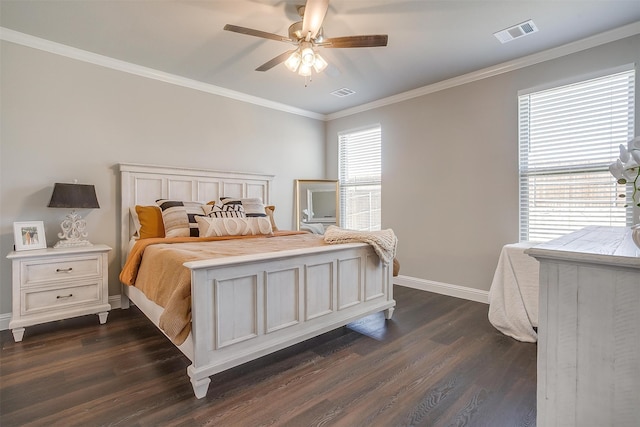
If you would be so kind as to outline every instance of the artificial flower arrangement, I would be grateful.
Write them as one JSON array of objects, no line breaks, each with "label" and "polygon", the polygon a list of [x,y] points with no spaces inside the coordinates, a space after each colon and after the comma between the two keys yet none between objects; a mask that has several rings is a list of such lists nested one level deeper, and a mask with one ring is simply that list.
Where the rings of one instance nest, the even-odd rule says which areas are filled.
[{"label": "artificial flower arrangement", "polygon": [[[640,208],[640,136],[629,141],[628,146],[620,145],[620,155],[618,159],[609,166],[610,172],[617,180],[620,185],[631,184],[632,188],[631,202]],[[631,227],[631,232],[632,238],[637,247],[640,249],[640,223]],[[626,194],[620,194],[620,197],[626,197]]]},{"label": "artificial flower arrangement", "polygon": [[[618,183],[622,185],[628,184],[632,184],[632,191],[631,202],[640,208],[640,136],[629,141],[628,146],[620,145],[620,155],[618,159],[609,165],[609,172],[616,178]],[[626,197],[625,193],[620,195],[621,198]]]}]

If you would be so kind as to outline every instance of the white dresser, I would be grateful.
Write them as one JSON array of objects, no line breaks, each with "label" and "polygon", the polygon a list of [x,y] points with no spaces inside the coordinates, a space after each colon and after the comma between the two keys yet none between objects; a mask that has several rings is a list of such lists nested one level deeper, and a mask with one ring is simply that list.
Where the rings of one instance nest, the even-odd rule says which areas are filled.
[{"label": "white dresser", "polygon": [[97,313],[101,324],[106,322],[110,306],[108,302],[108,254],[111,248],[105,245],[94,245],[89,247],[56,249],[51,248],[8,253],[7,258],[12,259],[12,301],[13,299],[12,316],[9,326],[16,342],[21,341],[26,327],[37,324],[78,316]]},{"label": "white dresser", "polygon": [[629,228],[613,227],[588,227],[582,230],[530,249],[526,252],[540,261],[537,402],[537,425],[543,427],[564,426],[595,427],[616,426],[638,426],[640,422],[640,251],[633,242]]}]

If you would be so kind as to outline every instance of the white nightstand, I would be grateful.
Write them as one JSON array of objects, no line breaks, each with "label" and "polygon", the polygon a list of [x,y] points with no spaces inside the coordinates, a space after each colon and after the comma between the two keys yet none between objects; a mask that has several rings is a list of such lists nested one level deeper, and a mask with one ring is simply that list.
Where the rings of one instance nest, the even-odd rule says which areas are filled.
[{"label": "white nightstand", "polygon": [[26,326],[90,314],[97,313],[101,324],[105,323],[111,307],[108,302],[108,254],[111,248],[105,245],[95,245],[85,247],[57,249],[50,248],[35,250],[12,252],[6,256],[12,260],[13,297],[12,318],[9,324],[16,342],[22,341]]}]

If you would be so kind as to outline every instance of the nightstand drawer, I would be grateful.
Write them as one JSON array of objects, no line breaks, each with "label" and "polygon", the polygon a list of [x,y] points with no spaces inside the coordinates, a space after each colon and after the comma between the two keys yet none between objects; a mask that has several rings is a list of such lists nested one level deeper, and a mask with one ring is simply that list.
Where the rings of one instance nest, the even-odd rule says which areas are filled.
[{"label": "nightstand drawer", "polygon": [[78,305],[99,303],[101,299],[102,280],[97,280],[92,283],[84,283],[51,289],[29,290],[22,291],[22,302],[21,307],[23,315],[46,310],[51,310]]},{"label": "nightstand drawer", "polygon": [[90,255],[92,256],[59,258],[48,260],[30,260],[22,262],[22,284],[27,286],[58,281],[67,281],[75,279],[101,276],[101,259],[99,255]]}]

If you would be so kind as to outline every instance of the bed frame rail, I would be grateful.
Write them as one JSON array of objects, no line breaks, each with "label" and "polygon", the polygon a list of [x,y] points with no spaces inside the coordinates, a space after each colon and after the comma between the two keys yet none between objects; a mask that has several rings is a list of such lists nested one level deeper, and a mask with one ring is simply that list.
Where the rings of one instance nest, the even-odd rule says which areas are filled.
[{"label": "bed frame rail", "polygon": [[187,371],[192,383],[196,397],[201,398],[206,395],[210,380],[209,376],[345,325],[364,316],[384,310],[386,318],[391,318],[395,304],[392,293],[391,269],[381,262],[371,247],[365,244],[350,244],[325,248],[312,254],[294,251],[268,256],[258,261],[240,258],[235,262],[221,266],[219,261],[198,261],[184,264],[192,270],[192,335],[195,349],[193,363]]}]

